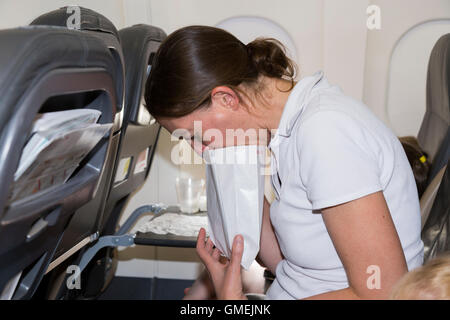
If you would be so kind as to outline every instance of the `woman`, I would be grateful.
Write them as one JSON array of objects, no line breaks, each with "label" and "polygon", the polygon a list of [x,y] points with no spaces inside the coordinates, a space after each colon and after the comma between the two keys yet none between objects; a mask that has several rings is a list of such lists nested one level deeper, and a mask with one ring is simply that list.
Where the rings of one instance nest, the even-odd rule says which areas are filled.
[{"label": "woman", "polygon": [[[201,152],[206,148],[219,148],[232,144],[234,139],[224,141],[216,136],[194,134],[194,121],[201,121],[202,131],[215,130],[225,136],[227,130],[266,132],[269,138],[265,142],[261,133],[249,143],[266,143],[272,154],[272,183],[277,197],[270,207],[265,200],[260,249],[257,260],[277,276],[267,293],[268,299],[357,299],[388,298],[391,287],[407,270],[420,266],[423,259],[423,244],[420,238],[420,218],[419,203],[413,175],[402,147],[395,135],[362,104],[344,95],[339,88],[329,84],[321,72],[294,82],[294,64],[286,56],[281,44],[273,39],[258,39],[246,45],[224,30],[203,26],[190,26],[173,32],[162,44],[155,57],[145,96],[147,106],[151,114],[171,133],[182,131],[195,150]],[[220,254],[209,239],[205,243],[205,232],[202,228],[198,237],[197,250],[210,276],[203,274],[187,292],[186,298],[209,298],[215,293],[219,299],[243,299],[239,265],[244,244],[241,236],[235,238],[231,261],[221,261]]]}]

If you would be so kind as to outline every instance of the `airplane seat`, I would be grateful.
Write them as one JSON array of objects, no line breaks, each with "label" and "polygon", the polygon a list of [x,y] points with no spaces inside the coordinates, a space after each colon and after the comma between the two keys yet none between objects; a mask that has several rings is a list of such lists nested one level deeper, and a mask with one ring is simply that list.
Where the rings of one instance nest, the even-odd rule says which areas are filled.
[{"label": "airplane seat", "polygon": [[124,113],[123,103],[125,87],[125,68],[123,52],[118,31],[112,22],[104,16],[92,10],[82,7],[65,7],[43,14],[32,21],[30,25],[36,25],[57,26],[67,28],[68,20],[74,13],[73,8],[79,9],[80,19],[77,29],[79,32],[88,34],[95,37],[107,47],[116,60],[115,71],[117,75],[115,79],[116,95],[118,97],[116,101],[116,107],[118,110],[115,120],[117,124],[117,129],[113,135],[113,140],[107,151],[108,156],[105,162],[103,173],[96,193],[93,199],[82,207],[74,214],[56,251],[55,258],[47,272],[51,271],[55,267],[63,261],[81,249],[87,244],[98,238],[99,227],[104,209],[117,154],[121,133],[123,113]]},{"label": "airplane seat", "polygon": [[[119,34],[125,61],[125,97],[122,130],[118,149],[118,153],[104,212],[99,228],[101,236],[114,235],[118,228],[118,223],[123,209],[132,193],[144,184],[149,173],[161,126],[150,115],[145,106],[144,97],[145,86],[148,76],[151,71],[151,65],[153,57],[166,35],[163,30],[153,26],[139,24],[119,30]],[[96,263],[91,263],[82,274],[86,288],[83,293],[84,298],[96,297],[107,288],[114,275],[117,264],[114,247],[107,246],[99,250],[92,259]]]},{"label": "airplane seat", "polygon": [[439,255],[450,251],[450,196],[449,198],[450,190],[450,170],[449,166],[450,160],[446,164],[445,170],[431,210],[428,218],[422,230],[422,239],[424,243],[424,262],[425,262]]},{"label": "airplane seat", "polygon": [[430,171],[428,175],[427,183],[428,185],[420,200],[421,213],[422,219],[422,228],[424,228],[433,206],[445,169],[446,164],[450,158],[450,132],[449,128],[450,120],[450,106],[449,102],[450,86],[450,34],[446,34],[439,39],[432,50],[429,61],[426,92],[427,96],[426,111],[418,136],[419,142],[431,161]]},{"label": "airplane seat", "polygon": [[[0,180],[0,240],[2,244],[0,251],[0,299],[28,299],[33,295],[54,256],[58,244],[61,240],[64,229],[73,214],[82,206],[90,201],[94,195],[104,170],[107,153],[113,141],[112,132],[117,131],[118,125],[115,121],[117,111],[116,80],[117,75],[116,60],[107,47],[92,35],[62,28],[53,28],[41,26],[32,26],[0,31],[0,97]],[[108,132],[84,158],[66,182],[17,199],[12,198],[15,174],[22,156],[22,151],[28,140],[38,114],[82,108],[96,109],[101,112],[99,123],[112,125]],[[51,156],[45,153],[49,160]]]},{"label": "airplane seat", "polygon": [[418,135],[418,139],[419,143],[428,156],[431,162],[430,173],[428,179],[428,183],[432,181],[435,176],[448,161],[450,154],[449,132],[450,120],[450,106],[449,102],[450,86],[450,33],[444,35],[440,38],[432,49],[429,61],[428,68],[426,90],[426,110]]},{"label": "airplane seat", "polygon": [[[108,47],[117,60],[117,72],[122,74],[122,78],[117,79],[116,85],[116,89],[120,97],[123,97],[124,91],[124,66],[123,57],[118,30],[109,19],[97,12],[87,8],[76,6],[67,6],[56,10],[43,14],[32,21],[29,25],[37,25],[58,26],[68,28],[68,19],[73,15],[73,11],[69,10],[71,8],[79,8],[80,12],[80,23],[76,30],[78,30],[89,33],[103,41]],[[122,111],[123,101],[118,101],[119,111]]]},{"label": "airplane seat", "polygon": [[114,234],[120,214],[126,201],[131,194],[145,182],[150,168],[160,130],[160,126],[150,114],[145,106],[144,97],[145,85],[151,69],[152,59],[161,43],[166,37],[165,31],[153,26],[141,24],[119,30],[119,34],[124,54],[126,71],[124,113],[121,138],[113,181],[112,181],[101,226],[102,234]]},{"label": "airplane seat", "polygon": [[435,176],[427,187],[422,196],[420,200],[421,221],[422,228],[423,228],[432,208],[434,202],[436,197],[437,192],[440,186],[444,173],[446,169],[446,164]]},{"label": "airplane seat", "polygon": [[427,183],[431,183],[432,180],[437,176],[438,172],[440,172],[450,158],[450,127],[448,127],[440,146],[431,164],[427,181]]}]

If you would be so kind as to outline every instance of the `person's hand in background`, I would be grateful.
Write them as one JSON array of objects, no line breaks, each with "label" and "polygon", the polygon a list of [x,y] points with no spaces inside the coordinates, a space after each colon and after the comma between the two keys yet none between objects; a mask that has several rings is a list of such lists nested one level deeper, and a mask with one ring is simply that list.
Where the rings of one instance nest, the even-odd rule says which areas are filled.
[{"label": "person's hand in background", "polygon": [[183,300],[204,300],[215,299],[215,293],[213,284],[208,274],[207,270],[203,270],[199,277],[197,279],[192,285],[191,287],[184,289],[184,295]]}]

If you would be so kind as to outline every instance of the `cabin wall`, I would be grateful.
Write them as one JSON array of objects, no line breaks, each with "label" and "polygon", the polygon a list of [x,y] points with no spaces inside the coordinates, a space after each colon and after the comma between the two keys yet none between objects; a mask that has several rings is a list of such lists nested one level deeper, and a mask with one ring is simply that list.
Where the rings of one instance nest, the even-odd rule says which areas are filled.
[{"label": "cabin wall", "polygon": [[425,93],[426,73],[429,55],[434,44],[441,35],[450,32],[450,0],[432,0],[428,1],[416,0],[372,0],[371,4],[381,7],[382,24],[381,29],[374,32],[368,32],[364,76],[363,101],[398,135],[417,135],[425,109]]}]

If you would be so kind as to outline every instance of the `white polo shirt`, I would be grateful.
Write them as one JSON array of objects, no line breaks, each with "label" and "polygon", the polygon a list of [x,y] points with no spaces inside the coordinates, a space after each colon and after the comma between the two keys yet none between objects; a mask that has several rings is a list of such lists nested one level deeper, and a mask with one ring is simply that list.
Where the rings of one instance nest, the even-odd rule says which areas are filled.
[{"label": "white polo shirt", "polygon": [[421,240],[421,221],[418,195],[413,174],[401,144],[396,136],[362,103],[344,95],[339,87],[330,85],[324,77],[322,71],[299,81],[292,90],[285,105],[278,129],[269,145],[272,155],[272,183],[276,197],[270,208],[270,216],[284,259],[276,266],[276,279],[267,292],[267,299],[299,299],[348,287],[347,276],[320,214],[321,209],[350,201],[381,190],[384,195],[397,231],[410,270],[421,265],[423,261],[423,244]]}]

